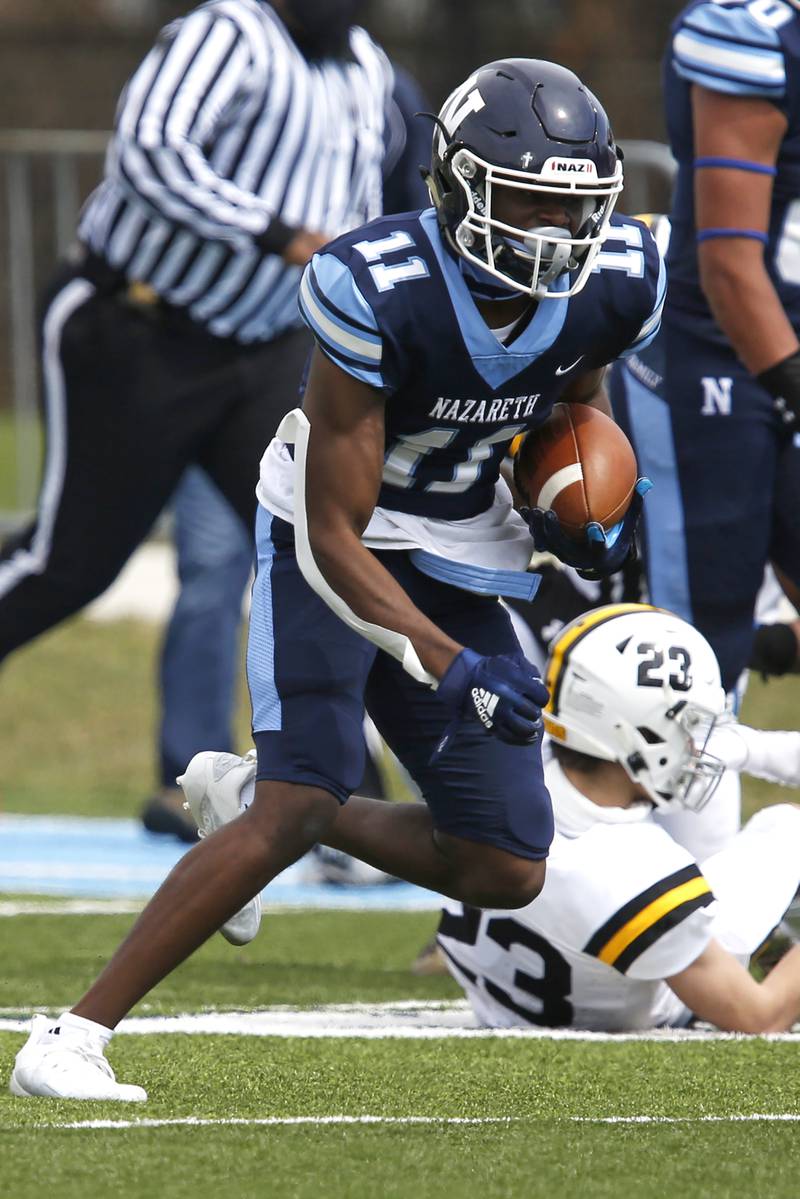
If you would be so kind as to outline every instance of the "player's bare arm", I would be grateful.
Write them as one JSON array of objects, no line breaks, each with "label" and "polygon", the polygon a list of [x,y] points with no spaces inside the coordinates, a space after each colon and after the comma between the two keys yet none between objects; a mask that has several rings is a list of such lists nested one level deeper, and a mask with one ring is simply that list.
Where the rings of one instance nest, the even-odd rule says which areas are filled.
[{"label": "player's bare arm", "polygon": [[[699,242],[698,255],[702,287],[715,316],[747,368],[756,375],[798,351],[798,340],[764,267],[764,242],[752,236],[713,236]],[[773,168],[787,127],[786,117],[774,105],[763,99],[727,96],[696,85],[691,89],[696,153],[698,159],[718,158]],[[695,200],[698,231],[737,229],[767,235],[773,187],[773,175],[755,170],[713,166],[695,170]]]},{"label": "player's bare arm", "polygon": [[667,981],[672,990],[696,1016],[726,1031],[756,1034],[787,1031],[800,1017],[800,946],[793,946],[761,983],[757,982],[743,965],[716,941],[712,940],[700,956],[687,968]]},{"label": "player's bare arm", "polygon": [[462,648],[420,612],[361,539],[376,504],[384,461],[384,401],[380,392],[345,373],[317,350],[314,356],[303,407],[311,424],[306,483],[309,537],[315,560],[329,586],[362,619],[408,636],[426,670],[439,679]]}]

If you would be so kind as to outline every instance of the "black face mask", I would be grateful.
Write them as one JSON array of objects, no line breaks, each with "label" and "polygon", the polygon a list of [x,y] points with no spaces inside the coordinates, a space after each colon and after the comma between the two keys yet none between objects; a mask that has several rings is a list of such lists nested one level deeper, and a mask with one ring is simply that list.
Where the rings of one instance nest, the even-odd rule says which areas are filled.
[{"label": "black face mask", "polygon": [[338,57],[346,56],[349,50],[348,31],[353,24],[357,23],[363,7],[363,0],[286,0],[286,6],[289,14],[288,23],[295,41],[305,56],[311,58]]}]

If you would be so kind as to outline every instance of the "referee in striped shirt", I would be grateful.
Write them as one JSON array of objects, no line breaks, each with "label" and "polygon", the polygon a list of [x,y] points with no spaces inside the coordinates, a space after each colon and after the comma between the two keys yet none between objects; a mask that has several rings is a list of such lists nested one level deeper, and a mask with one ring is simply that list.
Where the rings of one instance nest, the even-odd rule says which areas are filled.
[{"label": "referee in striped shirt", "polygon": [[61,268],[46,297],[42,343],[47,450],[36,522],[5,545],[0,560],[0,658],[83,607],[109,585],[159,515],[188,463],[204,467],[250,529],[254,518],[258,461],[284,413],[295,405],[310,339],[297,314],[296,294],[301,269],[314,251],[336,235],[380,214],[384,121],[393,83],[389,60],[354,21],[359,0],[211,0],[166,27],[122,94],[102,182],[84,206],[75,260]]}]

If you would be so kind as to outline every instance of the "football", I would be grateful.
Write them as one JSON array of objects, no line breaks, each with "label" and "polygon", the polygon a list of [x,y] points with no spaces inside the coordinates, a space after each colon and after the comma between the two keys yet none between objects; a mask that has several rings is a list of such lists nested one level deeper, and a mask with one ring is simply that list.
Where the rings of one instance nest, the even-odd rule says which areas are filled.
[{"label": "football", "polygon": [[514,475],[517,486],[530,507],[554,510],[564,531],[570,537],[580,538],[587,523],[597,522],[607,531],[624,515],[630,503],[637,477],[637,465],[633,448],[621,428],[605,414],[583,403],[555,403],[552,413],[543,424],[526,435],[515,457]]}]

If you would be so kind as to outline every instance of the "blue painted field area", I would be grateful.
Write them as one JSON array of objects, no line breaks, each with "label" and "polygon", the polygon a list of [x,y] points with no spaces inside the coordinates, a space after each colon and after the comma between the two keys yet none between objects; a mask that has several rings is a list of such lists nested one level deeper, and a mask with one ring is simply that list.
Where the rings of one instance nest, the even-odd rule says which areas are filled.
[{"label": "blue painted field area", "polygon": [[[150,896],[188,848],[176,840],[147,833],[136,820],[0,815],[0,893],[85,897],[129,898]],[[305,858],[276,878],[263,895],[269,906],[403,910],[436,909],[439,905],[435,894],[403,882],[376,886],[345,886],[309,881],[314,866]]]}]

